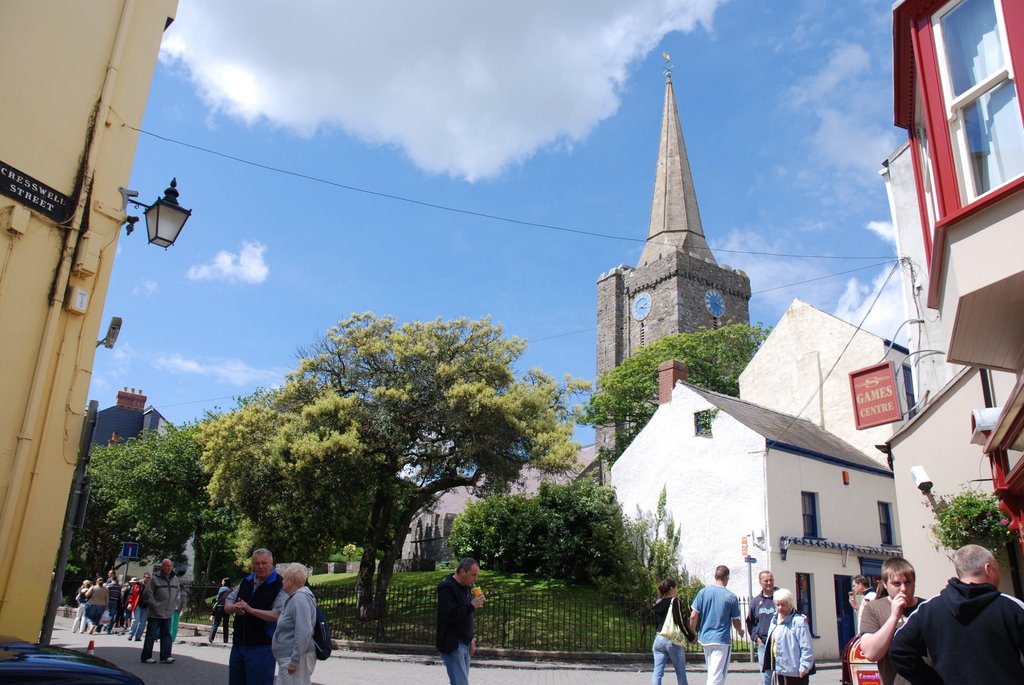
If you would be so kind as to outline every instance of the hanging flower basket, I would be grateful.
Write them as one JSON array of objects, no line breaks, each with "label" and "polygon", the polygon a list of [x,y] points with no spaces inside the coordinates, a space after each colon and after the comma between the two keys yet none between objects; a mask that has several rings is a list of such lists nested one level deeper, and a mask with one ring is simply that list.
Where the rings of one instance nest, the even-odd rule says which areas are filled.
[{"label": "hanging flower basket", "polygon": [[1007,543],[1016,538],[1016,532],[1008,527],[1009,521],[998,506],[998,499],[993,495],[970,491],[965,491],[955,495],[935,498],[933,505],[936,521],[931,528],[939,547],[954,551],[967,544],[975,544],[983,546],[997,554],[1004,554]]}]

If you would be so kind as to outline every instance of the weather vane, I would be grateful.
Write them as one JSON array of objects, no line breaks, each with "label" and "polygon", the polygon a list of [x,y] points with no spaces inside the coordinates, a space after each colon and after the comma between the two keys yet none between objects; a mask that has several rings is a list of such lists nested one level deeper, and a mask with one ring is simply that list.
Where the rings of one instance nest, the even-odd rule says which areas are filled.
[{"label": "weather vane", "polygon": [[664,73],[667,79],[671,79],[672,66],[670,53],[663,51],[662,55],[665,61],[664,69]]}]

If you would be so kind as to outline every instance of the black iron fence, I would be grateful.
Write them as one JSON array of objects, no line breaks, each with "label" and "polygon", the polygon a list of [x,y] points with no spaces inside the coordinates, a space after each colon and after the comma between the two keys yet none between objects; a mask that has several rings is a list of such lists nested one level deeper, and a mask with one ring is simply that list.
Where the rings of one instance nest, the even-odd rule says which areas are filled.
[{"label": "black iron fence", "polygon": [[[657,627],[652,623],[651,602],[624,598],[603,598],[590,595],[557,594],[524,591],[489,597],[485,607],[475,614],[477,646],[486,648],[570,652],[609,652],[638,653],[649,652]],[[364,620],[359,618],[356,594],[354,587],[314,587],[318,603],[328,619],[334,639],[410,645],[433,645],[435,638],[436,593],[431,589],[393,588],[389,590],[386,615],[380,619]],[[188,608],[183,619],[200,623],[208,622],[217,587],[193,585],[188,590]],[[744,640],[733,640],[734,651],[747,651],[750,645]],[[741,598],[741,613],[745,616],[747,601]],[[700,651],[699,645],[687,645],[687,651]]]}]

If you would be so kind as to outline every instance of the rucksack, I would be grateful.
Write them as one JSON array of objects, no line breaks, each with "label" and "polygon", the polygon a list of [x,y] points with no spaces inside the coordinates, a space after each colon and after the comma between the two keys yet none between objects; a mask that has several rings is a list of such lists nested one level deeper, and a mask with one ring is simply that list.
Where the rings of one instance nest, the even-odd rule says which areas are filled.
[{"label": "rucksack", "polygon": [[325,660],[329,658],[332,652],[332,644],[330,634],[330,629],[326,617],[318,605],[316,607],[316,615],[313,627],[313,640],[317,660]]}]

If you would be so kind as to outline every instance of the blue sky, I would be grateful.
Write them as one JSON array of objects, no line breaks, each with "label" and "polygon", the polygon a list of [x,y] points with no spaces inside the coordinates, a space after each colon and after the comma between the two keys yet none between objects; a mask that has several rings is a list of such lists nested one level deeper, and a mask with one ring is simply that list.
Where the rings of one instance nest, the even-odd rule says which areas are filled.
[{"label": "blue sky", "polygon": [[[214,0],[180,0],[177,19],[166,33],[150,96],[139,141],[131,185],[149,203],[177,176],[181,204],[194,211],[177,244],[165,252],[146,244],[143,229],[120,241],[104,315],[125,318],[115,350],[98,349],[90,397],[109,407],[121,386],[140,388],[166,417],[177,424],[235,404],[231,398],[281,382],[302,348],[352,312],[370,311],[402,321],[491,316],[509,334],[531,341],[520,365],[592,380],[595,373],[596,278],[612,266],[635,263],[646,237],[664,92],[662,52],[668,52],[705,232],[719,262],[746,270],[752,281],[751,320],[773,325],[795,297],[857,324],[896,258],[880,164],[904,137],[892,124],[890,2],[619,0],[335,3]],[[894,277],[867,320],[866,328],[890,338],[904,317]],[[389,198],[383,195],[608,236],[600,237],[515,224]],[[767,253],[830,256],[834,259],[771,256]]]}]

